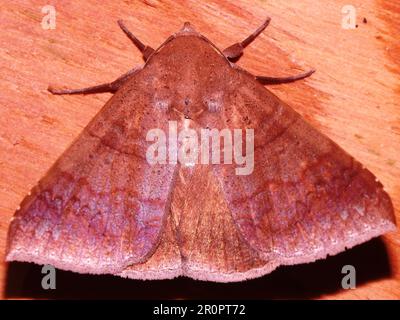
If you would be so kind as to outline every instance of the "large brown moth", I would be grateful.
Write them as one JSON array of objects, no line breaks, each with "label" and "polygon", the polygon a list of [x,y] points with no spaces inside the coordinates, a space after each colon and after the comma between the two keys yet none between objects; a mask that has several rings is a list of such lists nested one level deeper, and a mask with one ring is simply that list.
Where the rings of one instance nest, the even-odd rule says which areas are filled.
[{"label": "large brown moth", "polygon": [[[310,75],[313,71],[296,76],[284,78],[254,76],[232,63],[241,56],[244,48],[270,24],[268,20],[245,40],[221,51],[188,23],[155,50],[139,41],[120,20],[119,25],[143,54],[145,64],[130,71],[113,82],[84,89],[64,90],[48,89],[54,94],[114,92],[113,96],[21,204],[10,225],[7,249],[7,260],[51,264],[58,268],[83,273],[108,273],[136,279],[163,279],[185,276],[197,279],[222,282],[239,281],[268,274],[279,266],[310,262],[335,254],[396,228],[391,200],[374,175],[327,137],[308,124],[300,115],[265,88],[262,84],[285,83],[302,79]],[[252,157],[254,165],[250,174],[237,174],[238,164],[217,162],[188,165],[177,160],[151,163],[146,156],[153,142],[148,140],[148,133],[155,128],[167,133],[172,122],[178,130],[190,128],[195,134],[203,130],[252,129],[254,133]],[[168,146],[174,143],[172,139],[168,139]]]}]

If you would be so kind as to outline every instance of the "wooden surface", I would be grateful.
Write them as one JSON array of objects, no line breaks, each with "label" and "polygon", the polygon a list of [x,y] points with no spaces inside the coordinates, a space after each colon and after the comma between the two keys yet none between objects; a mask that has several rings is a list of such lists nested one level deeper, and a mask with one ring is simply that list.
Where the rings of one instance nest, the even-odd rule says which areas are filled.
[{"label": "wooden surface", "polygon": [[[5,298],[82,298],[101,297],[150,298],[265,298],[400,299],[400,237],[397,231],[338,255],[312,264],[280,268],[271,275],[244,283],[220,284],[198,282],[187,279],[147,282],[127,280],[109,276],[88,276],[58,271],[57,290],[49,292],[41,289],[40,267],[29,264],[3,263],[8,224],[15,210],[24,197],[109,98],[108,94],[84,96],[52,96],[46,90],[48,84],[79,87],[110,81],[134,66],[142,63],[141,56],[119,29],[115,21],[120,18],[125,19],[128,27],[144,42],[155,48],[187,20],[221,49],[242,39],[255,29],[267,15],[272,17],[271,26],[248,48],[238,64],[256,75],[287,75],[314,68],[318,71],[309,79],[300,83],[269,87],[272,91],[298,111],[311,123],[363,163],[379,178],[392,198],[399,222],[400,204],[400,63],[399,34],[400,6],[393,1],[360,0],[344,1],[282,0],[264,1],[156,1],[49,1],[57,10],[56,30],[44,30],[41,26],[43,1],[12,1],[4,2],[0,8],[0,211],[0,295]],[[357,289],[341,290],[341,267],[346,264],[355,265],[357,272]],[[349,31],[342,28],[342,6],[350,3],[356,8],[358,28]]]}]

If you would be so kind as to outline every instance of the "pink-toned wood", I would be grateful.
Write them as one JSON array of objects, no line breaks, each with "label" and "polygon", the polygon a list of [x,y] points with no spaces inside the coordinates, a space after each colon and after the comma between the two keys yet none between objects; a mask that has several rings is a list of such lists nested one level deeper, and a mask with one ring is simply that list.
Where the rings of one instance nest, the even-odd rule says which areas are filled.
[{"label": "pink-toned wood", "polygon": [[[120,31],[116,23],[119,18],[125,19],[130,29],[144,42],[155,48],[187,20],[222,49],[245,37],[259,25],[267,15],[273,18],[268,30],[249,46],[238,64],[253,73],[263,75],[289,75],[312,67],[318,70],[308,82],[270,87],[272,91],[298,111],[317,128],[326,134],[369,168],[381,181],[392,198],[398,218],[400,205],[400,166],[398,158],[400,149],[399,62],[400,51],[395,40],[400,7],[386,1],[351,1],[358,13],[358,28],[351,30],[341,28],[342,8],[346,1],[236,1],[228,2],[162,1],[104,3],[99,1],[52,2],[58,13],[56,30],[44,30],[41,26],[43,2],[37,1],[10,1],[1,8],[0,61],[2,72],[0,83],[0,210],[0,259],[4,260],[5,239],[9,221],[22,199],[109,98],[108,94],[88,96],[51,96],[46,90],[48,84],[82,87],[112,80],[137,64],[142,63],[141,56]],[[283,268],[266,277],[243,283],[226,285],[195,282],[186,279],[149,283],[105,277],[92,277],[60,272],[56,292],[45,292],[40,289],[40,268],[28,265],[0,263],[0,278],[3,297],[84,297],[103,296],[188,298],[192,297],[321,298],[400,298],[400,236],[396,232],[353,249],[345,253],[314,264]],[[358,283],[357,290],[341,290],[341,267],[346,264],[356,265]]]}]

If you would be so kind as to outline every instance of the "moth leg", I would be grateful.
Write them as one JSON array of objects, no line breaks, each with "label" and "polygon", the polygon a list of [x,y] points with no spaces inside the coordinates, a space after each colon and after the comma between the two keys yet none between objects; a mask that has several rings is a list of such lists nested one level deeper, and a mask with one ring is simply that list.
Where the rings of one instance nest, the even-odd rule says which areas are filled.
[{"label": "moth leg", "polygon": [[115,93],[128,79],[131,75],[140,68],[134,68],[121,76],[114,81],[109,83],[106,83],[94,86],[78,89],[57,89],[50,86],[48,87],[48,91],[55,95],[70,94],[84,94],[103,93],[107,92],[111,93]]},{"label": "moth leg", "polygon": [[243,49],[253,41],[269,24],[271,20],[271,18],[267,17],[267,18],[263,24],[255,31],[249,36],[241,42],[236,43],[223,50],[223,55],[224,53],[225,57],[231,60],[235,60],[239,58],[243,53]]},{"label": "moth leg", "polygon": [[309,71],[308,72],[297,75],[285,77],[276,77],[260,76],[256,76],[256,80],[265,85],[272,84],[279,84],[295,82],[295,81],[303,79],[313,74],[316,70],[313,69]]},{"label": "moth leg", "polygon": [[149,57],[155,50],[149,46],[145,45],[129,31],[127,27],[125,26],[123,21],[121,20],[119,20],[117,21],[119,26],[122,30],[134,44],[138,49],[142,52],[144,60],[146,61]]}]

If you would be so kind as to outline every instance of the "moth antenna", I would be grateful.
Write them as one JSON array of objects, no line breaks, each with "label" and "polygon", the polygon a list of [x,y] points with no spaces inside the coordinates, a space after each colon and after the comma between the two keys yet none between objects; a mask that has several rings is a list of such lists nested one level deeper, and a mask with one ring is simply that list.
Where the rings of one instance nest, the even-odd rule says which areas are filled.
[{"label": "moth antenna", "polygon": [[243,53],[244,48],[246,47],[268,26],[272,18],[268,17],[267,17],[264,23],[245,39],[241,42],[236,43],[223,50],[223,55],[224,53],[225,57],[231,60],[235,60],[239,58]]},{"label": "moth antenna", "polygon": [[138,49],[142,52],[144,60],[146,61],[149,57],[155,50],[149,46],[146,45],[141,42],[138,38],[134,36],[132,32],[129,31],[122,20],[119,20],[117,21],[119,26],[122,30],[133,43]]},{"label": "moth antenna", "polygon": [[313,69],[309,71],[308,72],[297,75],[285,77],[278,77],[260,76],[256,76],[256,80],[265,85],[274,84],[281,84],[294,82],[303,79],[312,75],[316,70]]}]

